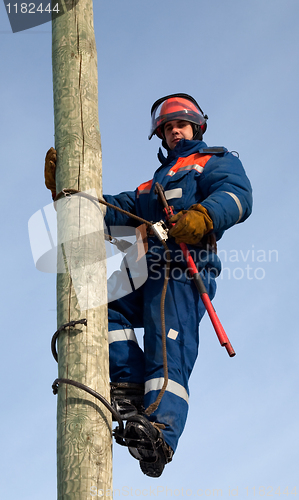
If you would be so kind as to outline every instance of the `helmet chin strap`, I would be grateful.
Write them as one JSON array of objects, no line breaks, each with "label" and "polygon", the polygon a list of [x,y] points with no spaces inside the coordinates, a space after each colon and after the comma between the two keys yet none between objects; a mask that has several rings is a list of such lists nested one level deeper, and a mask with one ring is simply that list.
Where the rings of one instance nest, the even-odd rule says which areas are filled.
[{"label": "helmet chin strap", "polygon": [[193,140],[198,140],[202,141],[203,134],[200,125],[194,124],[192,124],[193,132]]},{"label": "helmet chin strap", "polygon": [[[163,138],[162,143],[163,148],[164,148],[168,151],[170,151],[171,150],[167,144],[166,140],[164,139],[166,138]],[[164,137],[164,134],[163,135]]]}]

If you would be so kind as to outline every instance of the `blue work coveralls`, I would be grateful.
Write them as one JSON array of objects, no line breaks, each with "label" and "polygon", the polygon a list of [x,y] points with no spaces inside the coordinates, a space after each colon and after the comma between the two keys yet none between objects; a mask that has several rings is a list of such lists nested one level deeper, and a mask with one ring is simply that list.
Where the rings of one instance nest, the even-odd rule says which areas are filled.
[{"label": "blue work coveralls", "polygon": [[[106,201],[142,218],[154,222],[164,219],[163,208],[155,192],[156,181],[163,186],[167,200],[177,214],[182,209],[189,209],[192,204],[199,203],[206,208],[213,222],[213,233],[218,241],[226,229],[247,219],[252,210],[252,193],[251,186],[240,160],[224,148],[208,148],[204,142],[182,139],[165,158],[160,148],[158,157],[162,165],[155,172],[153,179],[142,184],[134,191],[121,193],[116,196],[105,195]],[[165,271],[165,249],[155,236],[149,236],[146,256],[148,276],[144,284],[129,294],[110,303],[108,309],[109,335],[110,375],[112,382],[145,383],[145,408],[155,401],[163,384],[164,378],[161,332],[160,303]],[[188,381],[198,353],[199,337],[199,325],[205,310],[197,290],[186,270],[186,266],[179,246],[170,238],[167,242],[172,257],[170,275],[165,302],[165,321],[167,340],[168,385],[165,393],[157,409],[148,419],[164,425],[163,435],[166,442],[175,451],[187,418],[189,393]],[[188,246],[212,300],[216,290],[215,279],[221,271],[221,263],[216,254],[199,246]],[[139,225],[126,215],[108,208],[105,217],[106,226]],[[144,349],[140,349],[133,328],[144,328]]]}]

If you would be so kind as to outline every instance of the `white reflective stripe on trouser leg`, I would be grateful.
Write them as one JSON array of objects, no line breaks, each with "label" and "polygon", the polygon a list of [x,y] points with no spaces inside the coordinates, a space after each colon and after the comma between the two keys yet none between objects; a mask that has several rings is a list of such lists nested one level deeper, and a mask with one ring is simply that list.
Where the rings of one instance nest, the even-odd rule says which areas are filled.
[{"label": "white reflective stripe on trouser leg", "polygon": [[122,329],[118,330],[110,331],[108,333],[108,340],[109,344],[120,341],[126,341],[130,340],[135,342],[138,343],[134,331],[131,329]]},{"label": "white reflective stripe on trouser leg", "polygon": [[[183,386],[172,380],[168,380],[168,385],[167,383],[166,391],[170,392],[185,400],[188,404],[189,403],[189,399],[188,394],[186,390]],[[157,390],[161,390],[164,382],[164,378],[162,377],[160,378],[156,378],[149,380],[145,382],[145,394],[151,391]]]}]

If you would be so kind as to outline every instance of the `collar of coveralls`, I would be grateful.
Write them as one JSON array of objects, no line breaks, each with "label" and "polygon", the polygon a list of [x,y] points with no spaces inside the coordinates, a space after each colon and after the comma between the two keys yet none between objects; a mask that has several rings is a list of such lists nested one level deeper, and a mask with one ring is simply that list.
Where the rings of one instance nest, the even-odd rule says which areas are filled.
[{"label": "collar of coveralls", "polygon": [[207,144],[203,141],[193,140],[181,139],[177,144],[174,149],[168,151],[167,158],[164,154],[161,148],[159,148],[158,155],[159,160],[163,166],[171,162],[176,158],[181,157],[185,157],[200,150],[200,149],[207,148]]}]

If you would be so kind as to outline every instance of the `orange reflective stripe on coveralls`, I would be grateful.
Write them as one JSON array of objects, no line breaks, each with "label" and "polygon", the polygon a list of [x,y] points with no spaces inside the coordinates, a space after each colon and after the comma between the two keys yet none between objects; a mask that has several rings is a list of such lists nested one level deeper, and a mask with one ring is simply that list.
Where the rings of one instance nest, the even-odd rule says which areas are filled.
[{"label": "orange reflective stripe on coveralls", "polygon": [[203,154],[199,153],[195,153],[186,157],[182,157],[178,158],[177,162],[172,166],[166,176],[173,176],[178,172],[184,170],[192,170],[192,169],[196,170],[200,173],[202,172],[204,167],[208,161],[212,156],[212,155]]},{"label": "orange reflective stripe on coveralls", "polygon": [[145,182],[140,185],[137,189],[137,196],[138,198],[140,194],[148,194],[150,191],[152,184],[153,180],[152,179],[150,180]]},{"label": "orange reflective stripe on coveralls", "polygon": [[[178,159],[176,163],[172,166],[166,176],[172,176],[180,171],[195,170],[200,173],[203,171],[204,167],[208,161],[212,156],[207,154],[196,153],[186,157],[182,157]],[[138,187],[137,192],[137,198],[141,194],[148,194],[150,191],[152,186],[153,180],[151,180],[143,183]]]}]

